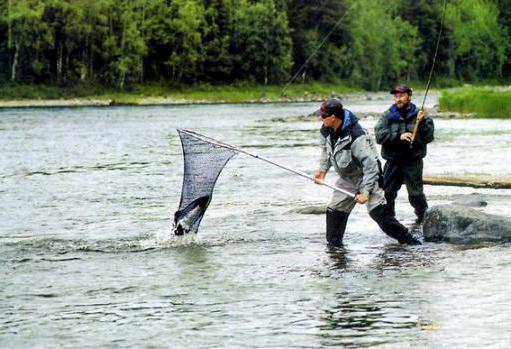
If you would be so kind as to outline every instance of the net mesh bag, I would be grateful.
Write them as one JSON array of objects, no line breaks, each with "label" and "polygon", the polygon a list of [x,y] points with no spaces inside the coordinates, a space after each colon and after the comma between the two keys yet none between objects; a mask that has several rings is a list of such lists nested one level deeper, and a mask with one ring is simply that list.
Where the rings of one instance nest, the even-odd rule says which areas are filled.
[{"label": "net mesh bag", "polygon": [[221,145],[213,142],[206,137],[190,131],[177,129],[181,140],[184,159],[184,169],[183,182],[180,202],[178,210],[174,214],[174,232],[177,236],[192,232],[197,233],[200,223],[211,200],[214,187],[221,171],[232,157],[237,154],[236,150]]}]

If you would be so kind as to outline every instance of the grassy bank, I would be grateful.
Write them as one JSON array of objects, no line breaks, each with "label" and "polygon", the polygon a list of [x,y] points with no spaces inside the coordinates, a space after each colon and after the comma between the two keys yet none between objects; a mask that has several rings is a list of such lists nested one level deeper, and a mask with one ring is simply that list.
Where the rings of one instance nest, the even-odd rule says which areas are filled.
[{"label": "grassy bank", "polygon": [[136,85],[125,91],[118,91],[100,86],[77,85],[69,87],[64,87],[41,85],[0,85],[0,101],[25,100],[45,100],[83,98],[99,100],[110,100],[117,104],[124,104],[155,103],[159,100],[182,102],[209,102],[216,103],[223,102],[227,103],[284,101],[303,100],[319,100],[331,95],[359,92],[363,90],[349,87],[345,84],[310,83],[293,85],[288,87],[280,86],[240,85],[226,85],[222,86],[200,85],[185,87],[176,87],[160,85]]},{"label": "grassy bank", "polygon": [[453,111],[463,113],[473,113],[476,117],[483,118],[511,118],[511,87],[507,88],[477,87],[463,87],[463,88],[446,91],[442,91],[440,102],[440,109],[447,111]]}]

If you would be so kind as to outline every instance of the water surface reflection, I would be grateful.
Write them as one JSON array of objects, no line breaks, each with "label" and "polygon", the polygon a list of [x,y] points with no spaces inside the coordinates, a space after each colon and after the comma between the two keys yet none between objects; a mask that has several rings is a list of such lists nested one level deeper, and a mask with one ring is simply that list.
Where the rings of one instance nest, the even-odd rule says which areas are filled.
[{"label": "water surface reflection", "polygon": [[[315,102],[295,104],[38,109],[0,110],[0,198],[3,204],[0,223],[1,311],[0,340],[5,347],[180,347],[358,347],[509,347],[511,300],[507,283],[511,278],[511,256],[508,245],[454,246],[428,243],[419,247],[401,247],[383,234],[368,216],[365,208],[356,208],[350,217],[343,249],[330,249],[325,246],[323,214],[313,214],[329,200],[330,191],[254,159],[238,155],[230,161],[219,178],[212,201],[197,236],[178,239],[170,235],[170,220],[179,202],[183,163],[176,128],[189,128],[255,152],[310,174],[317,167],[317,121],[303,116],[318,108]],[[437,136],[426,161],[425,173],[480,172],[509,175],[510,120],[437,120]],[[511,191],[476,190],[469,188],[425,187],[432,205],[475,193],[484,194],[489,204],[481,210],[509,215]],[[375,114],[361,121],[370,130],[386,101],[347,101],[353,112]],[[397,215],[406,222],[414,218],[402,192],[397,203]],[[492,152],[486,151],[491,138]]]}]

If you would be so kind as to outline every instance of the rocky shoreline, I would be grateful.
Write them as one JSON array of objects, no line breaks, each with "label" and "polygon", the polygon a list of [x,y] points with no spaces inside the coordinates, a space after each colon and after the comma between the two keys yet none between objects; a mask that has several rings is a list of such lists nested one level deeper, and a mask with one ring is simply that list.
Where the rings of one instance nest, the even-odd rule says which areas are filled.
[{"label": "rocky shoreline", "polygon": [[[328,96],[313,94],[301,97],[258,98],[259,99],[236,102],[221,100],[196,99],[176,98],[168,96],[132,96],[128,101],[109,98],[86,98],[54,99],[31,99],[9,100],[0,100],[0,108],[51,107],[69,107],[125,105],[169,105],[192,104],[228,104],[243,103],[252,104],[279,103],[295,103],[316,102],[321,101],[328,97],[340,98],[341,100],[360,101],[389,101],[389,96],[388,92],[361,92],[342,94],[332,93]],[[429,95],[438,100],[438,91],[431,91]],[[422,98],[421,92],[417,92],[414,96],[416,98]]]},{"label": "rocky shoreline", "polygon": [[64,99],[42,100],[22,100],[0,101],[0,108],[35,108],[42,107],[40,108],[59,107],[89,107],[108,106],[112,105],[112,100],[88,99],[75,98],[73,99]]},{"label": "rocky shoreline", "polygon": [[[205,100],[207,99],[194,100],[181,98],[163,97],[142,97],[127,101],[113,99],[83,98],[59,99],[31,99],[0,101],[0,109],[19,108],[48,108],[99,107],[124,106],[176,105],[220,104],[257,104],[280,103],[296,103],[319,102],[325,99],[323,97],[314,95],[306,97],[284,97],[276,99],[264,99],[250,100],[239,102],[233,102],[221,100]],[[389,96],[388,92],[380,91],[382,92],[364,92],[344,94],[337,94],[333,93],[330,97],[335,97],[348,101],[389,101]],[[431,108],[426,108],[426,112],[432,117],[445,119],[456,118],[468,118],[473,115],[453,112],[440,111],[437,104]],[[358,118],[374,117],[374,113],[357,113]],[[439,91],[430,91],[429,97],[438,100]],[[422,100],[423,96],[423,92],[421,91],[414,94],[414,100]]]}]

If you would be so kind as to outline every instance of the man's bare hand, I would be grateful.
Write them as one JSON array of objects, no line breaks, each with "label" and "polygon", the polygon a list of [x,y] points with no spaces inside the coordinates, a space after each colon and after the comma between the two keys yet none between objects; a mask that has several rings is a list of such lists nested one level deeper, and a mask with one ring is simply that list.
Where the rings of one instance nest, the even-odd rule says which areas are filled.
[{"label": "man's bare hand", "polygon": [[354,199],[354,201],[360,204],[365,204],[368,200],[368,196],[364,194],[357,194]]},{"label": "man's bare hand", "polygon": [[414,135],[410,132],[405,132],[400,135],[400,140],[411,142],[412,141],[412,137]]},{"label": "man's bare hand", "polygon": [[326,173],[322,171],[318,171],[313,174],[314,182],[317,184],[319,184],[324,181],[325,177],[326,177]]},{"label": "man's bare hand", "polygon": [[417,115],[417,122],[422,122],[420,121],[424,120],[425,116],[425,114],[423,110],[420,110]]}]

